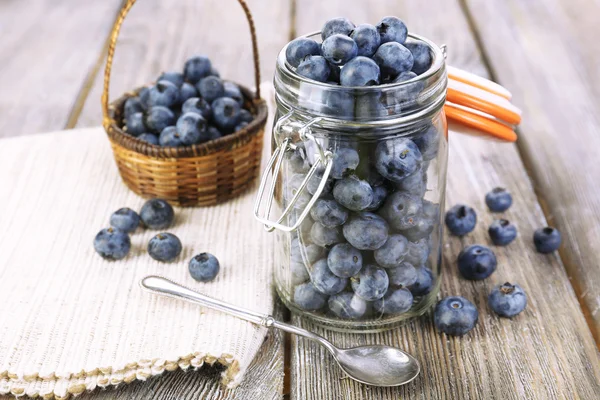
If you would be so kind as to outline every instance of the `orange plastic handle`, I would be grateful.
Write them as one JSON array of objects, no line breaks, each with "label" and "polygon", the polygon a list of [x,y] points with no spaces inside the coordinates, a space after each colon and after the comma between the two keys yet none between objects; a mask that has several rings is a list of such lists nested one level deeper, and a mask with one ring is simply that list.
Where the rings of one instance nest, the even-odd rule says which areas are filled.
[{"label": "orange plastic handle", "polygon": [[513,142],[517,141],[517,136],[510,126],[505,125],[501,123],[477,114],[466,111],[451,104],[446,103],[444,107],[445,113],[448,119],[450,119],[488,134],[496,138],[504,141]]},{"label": "orange plastic handle", "polygon": [[521,116],[518,114],[512,111],[485,100],[451,88],[448,88],[447,93],[447,101],[480,111],[493,116],[511,125],[518,125],[521,121]]}]

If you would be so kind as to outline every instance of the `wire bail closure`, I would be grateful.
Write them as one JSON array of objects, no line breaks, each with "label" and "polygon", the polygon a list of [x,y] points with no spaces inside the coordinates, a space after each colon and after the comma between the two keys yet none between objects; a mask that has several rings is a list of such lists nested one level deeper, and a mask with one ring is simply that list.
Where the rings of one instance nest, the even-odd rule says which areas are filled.
[{"label": "wire bail closure", "polygon": [[[262,223],[268,232],[278,229],[286,232],[290,232],[298,229],[323,191],[329,177],[333,163],[333,154],[329,151],[323,149],[312,133],[311,126],[324,118],[319,117],[313,119],[298,128],[291,123],[285,124],[295,113],[291,111],[279,119],[275,125],[274,130],[277,135],[282,134],[284,138],[280,145],[275,149],[263,173],[254,206],[254,217]],[[318,153],[315,162],[280,217],[275,222],[269,219],[275,195],[276,185],[286,152],[297,150],[297,145],[293,143],[296,138],[304,142],[312,141],[316,147]],[[292,226],[281,223],[290,213],[311,179],[319,169],[324,167],[324,171],[320,182],[311,199]],[[270,187],[265,213],[260,215],[270,169],[274,171]]]}]

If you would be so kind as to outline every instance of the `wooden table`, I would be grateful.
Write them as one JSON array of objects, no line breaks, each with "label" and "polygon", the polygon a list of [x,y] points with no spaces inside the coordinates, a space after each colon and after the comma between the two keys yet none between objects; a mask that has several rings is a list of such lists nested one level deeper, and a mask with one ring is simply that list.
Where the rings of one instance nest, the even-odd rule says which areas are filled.
[{"label": "wooden table", "polygon": [[[482,211],[477,232],[462,239],[448,237],[445,241],[442,295],[459,294],[472,300],[482,312],[477,328],[464,338],[449,338],[433,330],[430,315],[420,318],[397,330],[374,335],[344,335],[328,333],[294,316],[290,321],[323,334],[343,346],[375,342],[401,346],[423,361],[423,374],[411,384],[393,390],[368,387],[343,378],[330,357],[312,344],[276,333],[270,335],[241,387],[232,392],[218,386],[218,369],[169,373],[148,382],[84,395],[82,399],[276,399],[285,395],[292,399],[386,399],[409,398],[446,399],[599,398],[600,389],[600,195],[597,184],[600,168],[594,149],[600,148],[600,49],[598,19],[600,3],[589,0],[553,0],[547,1],[495,0],[365,1],[353,0],[281,0],[273,1],[249,0],[257,25],[261,55],[263,80],[271,80],[276,53],[291,37],[318,29],[327,18],[344,15],[358,23],[375,22],[387,14],[403,17],[410,29],[448,47],[450,64],[497,80],[514,93],[514,102],[525,111],[517,145],[496,143],[455,135],[451,138],[447,204],[466,203],[484,211],[483,195],[498,184],[511,189],[515,202],[507,217],[518,223],[520,235],[514,244],[497,250],[499,269],[491,278],[482,282],[467,282],[459,278],[455,268],[456,255],[467,243],[489,243],[484,229],[493,217]],[[0,137],[100,124],[100,96],[104,55],[108,36],[122,0],[91,1],[41,0],[26,2],[10,0],[0,2],[0,77]],[[210,55],[224,76],[252,85],[251,56],[246,23],[234,0],[228,5],[222,0],[139,1],[124,24],[113,70],[112,93],[117,94],[153,79],[164,69],[179,69],[186,57],[199,52]],[[526,311],[515,320],[498,319],[486,310],[486,296],[491,286],[505,280],[518,282],[528,291],[530,302]],[[549,223],[563,232],[564,244],[558,254],[541,255],[532,250],[532,231]],[[286,318],[286,311],[277,304],[277,315]]]}]

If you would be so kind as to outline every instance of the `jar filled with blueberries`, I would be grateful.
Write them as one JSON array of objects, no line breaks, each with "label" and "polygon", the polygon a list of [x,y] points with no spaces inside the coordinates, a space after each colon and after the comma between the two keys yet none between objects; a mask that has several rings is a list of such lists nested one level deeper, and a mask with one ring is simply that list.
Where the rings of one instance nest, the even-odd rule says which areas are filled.
[{"label": "jar filled with blueberries", "polygon": [[443,109],[447,83],[444,52],[438,46],[423,37],[408,33],[405,25],[396,17],[386,17],[377,25],[355,25],[343,17],[328,21],[321,32],[304,36],[289,43],[278,56],[274,81],[277,107],[272,137],[273,155],[261,183],[255,214],[268,230],[276,232],[275,283],[277,292],[287,307],[327,328],[342,331],[378,331],[391,328],[410,318],[423,313],[434,303],[440,285],[442,222],[447,163],[447,126]]}]

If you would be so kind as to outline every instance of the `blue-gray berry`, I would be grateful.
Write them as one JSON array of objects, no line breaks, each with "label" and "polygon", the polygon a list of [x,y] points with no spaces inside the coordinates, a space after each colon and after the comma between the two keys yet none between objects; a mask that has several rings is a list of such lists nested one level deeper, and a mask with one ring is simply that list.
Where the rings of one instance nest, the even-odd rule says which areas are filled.
[{"label": "blue-gray berry", "polygon": [[125,232],[130,233],[136,230],[140,223],[140,216],[136,212],[129,208],[125,207],[118,210],[113,213],[110,218],[110,225],[115,228]]},{"label": "blue-gray berry", "polygon": [[151,229],[155,229],[155,230],[168,228],[174,222],[174,211],[171,205],[166,201],[162,199],[150,199],[144,203],[140,212],[140,217],[145,226]]},{"label": "blue-gray berry", "polygon": [[189,262],[188,267],[189,272],[193,279],[197,281],[205,282],[212,281],[218,274],[220,269],[220,265],[218,259],[213,255],[209,253],[200,253],[192,258]]},{"label": "blue-gray berry", "polygon": [[129,235],[124,231],[111,227],[100,231],[95,237],[93,242],[96,252],[104,258],[111,260],[118,260],[126,257],[130,250],[131,246]]},{"label": "blue-gray berry", "polygon": [[182,250],[182,244],[178,237],[173,234],[167,232],[163,232],[156,235],[149,241],[147,249],[149,255],[157,261],[168,262],[172,261],[178,257]]}]

